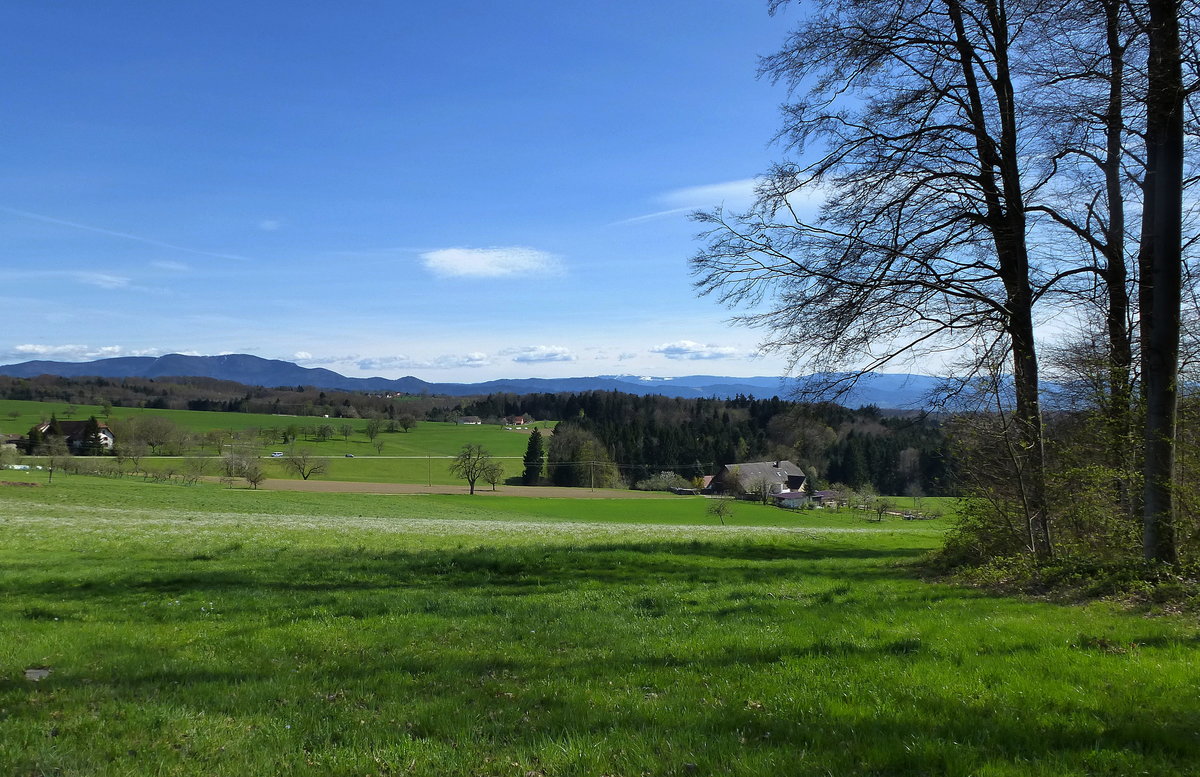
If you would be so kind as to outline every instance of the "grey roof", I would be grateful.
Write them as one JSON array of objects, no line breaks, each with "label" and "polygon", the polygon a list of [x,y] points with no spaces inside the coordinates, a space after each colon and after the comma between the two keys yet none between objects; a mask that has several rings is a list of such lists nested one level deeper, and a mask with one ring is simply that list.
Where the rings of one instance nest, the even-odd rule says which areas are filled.
[{"label": "grey roof", "polygon": [[789,476],[804,476],[803,470],[791,461],[783,460],[779,461],[751,462],[727,465],[722,469],[732,474],[736,472],[739,481],[744,484],[750,484],[764,479],[770,482],[785,483]]}]

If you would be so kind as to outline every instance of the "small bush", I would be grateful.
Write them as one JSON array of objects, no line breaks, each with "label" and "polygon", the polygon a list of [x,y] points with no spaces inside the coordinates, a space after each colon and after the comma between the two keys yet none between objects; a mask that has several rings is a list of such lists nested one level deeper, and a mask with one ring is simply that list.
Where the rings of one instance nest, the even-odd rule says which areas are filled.
[{"label": "small bush", "polygon": [[675,488],[691,488],[692,484],[685,478],[676,473],[664,471],[636,483],[634,487],[636,490],[657,491],[670,491]]}]

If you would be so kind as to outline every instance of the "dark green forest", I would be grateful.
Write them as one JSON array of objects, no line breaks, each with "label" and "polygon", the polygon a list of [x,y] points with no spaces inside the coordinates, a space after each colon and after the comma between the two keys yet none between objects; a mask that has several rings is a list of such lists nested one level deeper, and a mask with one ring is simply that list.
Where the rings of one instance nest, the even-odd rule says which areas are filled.
[{"label": "dark green forest", "polygon": [[[869,484],[881,493],[943,495],[954,494],[955,481],[942,424],[935,418],[918,414],[888,415],[872,407],[851,410],[834,404],[812,404],[739,396],[732,399],[684,399],[610,392],[587,392],[566,394],[492,395],[464,405],[462,411],[485,419],[522,414],[561,421],[556,437],[575,429],[596,439],[623,481],[634,483],[661,471],[674,471],[687,479],[715,473],[722,465],[755,460],[788,459],[803,467],[817,486],[841,483],[858,489]],[[554,482],[560,485],[586,485],[576,480],[592,473],[580,471],[579,478],[558,474]]]}]

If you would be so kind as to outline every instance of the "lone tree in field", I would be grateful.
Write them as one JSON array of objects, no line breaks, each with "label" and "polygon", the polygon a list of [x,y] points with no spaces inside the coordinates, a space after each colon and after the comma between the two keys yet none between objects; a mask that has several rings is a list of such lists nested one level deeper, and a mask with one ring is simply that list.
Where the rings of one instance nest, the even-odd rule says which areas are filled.
[{"label": "lone tree in field", "polygon": [[467,480],[470,494],[474,494],[476,482],[487,475],[493,462],[491,454],[479,444],[465,444],[450,466],[450,473],[456,477]]},{"label": "lone tree in field", "polygon": [[289,454],[284,460],[285,467],[293,471],[305,481],[315,474],[324,474],[327,470],[327,459],[315,456],[308,448],[303,448]]}]

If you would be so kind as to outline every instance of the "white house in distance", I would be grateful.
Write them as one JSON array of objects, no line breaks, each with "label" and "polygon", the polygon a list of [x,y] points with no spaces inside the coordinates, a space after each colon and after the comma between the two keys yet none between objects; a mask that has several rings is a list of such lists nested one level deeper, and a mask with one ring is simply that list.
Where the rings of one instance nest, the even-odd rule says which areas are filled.
[{"label": "white house in distance", "polygon": [[457,423],[461,425],[482,425],[482,419],[477,416],[463,416],[457,419]]},{"label": "white house in distance", "polygon": [[806,477],[800,467],[790,461],[784,460],[762,462],[752,462],[724,465],[713,479],[714,490],[730,493],[757,494],[761,486],[765,485],[769,494],[777,499],[784,497],[790,502],[795,503],[807,499],[807,488]]},{"label": "white house in distance", "polygon": [[[74,450],[78,449],[84,446],[88,421],[57,421],[58,427],[69,447]],[[115,437],[107,425],[101,423],[97,426],[101,446],[107,450],[111,450],[115,443]],[[48,433],[51,426],[51,422],[44,422],[36,427],[40,433],[44,435]]]}]

